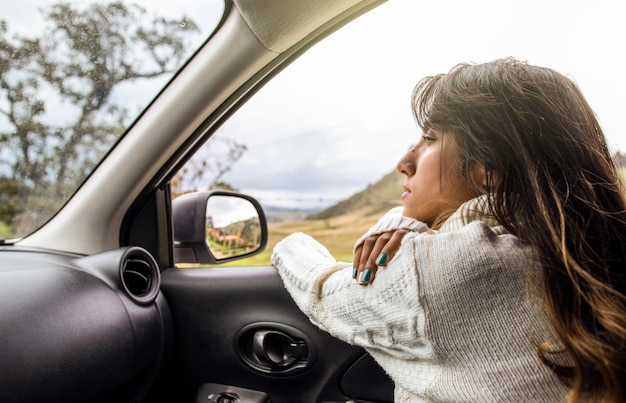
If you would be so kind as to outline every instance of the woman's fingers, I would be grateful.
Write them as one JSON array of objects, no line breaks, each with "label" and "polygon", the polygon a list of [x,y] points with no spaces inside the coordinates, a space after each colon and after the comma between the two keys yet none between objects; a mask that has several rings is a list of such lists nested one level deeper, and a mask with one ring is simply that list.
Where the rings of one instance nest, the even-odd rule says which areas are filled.
[{"label": "woman's fingers", "polygon": [[356,249],[354,254],[353,265],[353,271],[352,276],[355,280],[357,278],[359,271],[359,266],[360,258],[362,254],[362,249],[363,249],[362,245],[359,245]]},{"label": "woman's fingers", "polygon": [[376,262],[378,266],[384,266],[394,257],[396,253],[400,248],[401,242],[404,236],[409,231],[405,230],[397,230],[392,232],[390,237],[382,248],[377,258]]},{"label": "woman's fingers", "polygon": [[373,281],[377,271],[377,266],[375,260],[375,256],[379,254],[386,241],[390,236],[387,232],[382,234],[368,237],[363,243],[360,257],[358,261],[358,271],[356,279],[360,285],[367,285]]},{"label": "woman's fingers", "polygon": [[375,268],[367,263],[371,254],[375,253],[374,248],[379,235],[374,235],[365,239],[365,240],[357,249],[355,253],[353,276],[360,284],[367,284],[372,280],[375,273]]},{"label": "woman's fingers", "polygon": [[362,285],[369,285],[374,279],[379,266],[385,266],[393,257],[399,248],[401,243],[402,237],[409,231],[403,230],[397,230],[368,237],[355,251],[353,277]]}]

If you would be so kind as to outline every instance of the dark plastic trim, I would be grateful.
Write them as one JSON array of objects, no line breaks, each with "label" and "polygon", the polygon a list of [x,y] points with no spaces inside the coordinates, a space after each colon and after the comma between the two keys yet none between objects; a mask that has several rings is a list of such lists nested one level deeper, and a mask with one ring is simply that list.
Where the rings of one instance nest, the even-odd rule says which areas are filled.
[{"label": "dark plastic trim", "polygon": [[[248,368],[265,375],[281,377],[302,373],[313,366],[317,360],[317,349],[311,338],[301,331],[291,326],[274,322],[256,322],[248,325],[239,330],[235,336],[234,341],[234,348],[238,357]],[[272,366],[258,359],[255,353],[253,344],[254,335],[260,331],[274,331],[287,336],[297,342],[302,342],[306,347],[306,356],[295,358],[293,363],[288,366]]]}]

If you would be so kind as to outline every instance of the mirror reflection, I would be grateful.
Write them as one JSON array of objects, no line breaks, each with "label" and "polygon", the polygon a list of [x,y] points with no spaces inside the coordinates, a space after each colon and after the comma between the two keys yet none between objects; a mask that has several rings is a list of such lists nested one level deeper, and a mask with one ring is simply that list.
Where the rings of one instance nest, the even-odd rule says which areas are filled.
[{"label": "mirror reflection", "polygon": [[206,240],[213,256],[218,260],[244,255],[259,250],[261,243],[261,225],[259,216],[253,204],[249,201],[240,197],[219,195],[213,195],[208,198],[206,213]]}]

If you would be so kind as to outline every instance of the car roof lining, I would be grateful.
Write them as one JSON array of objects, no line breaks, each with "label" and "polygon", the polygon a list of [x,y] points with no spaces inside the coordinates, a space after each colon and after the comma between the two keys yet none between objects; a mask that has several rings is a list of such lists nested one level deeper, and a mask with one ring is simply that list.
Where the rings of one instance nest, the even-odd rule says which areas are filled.
[{"label": "car roof lining", "polygon": [[259,40],[267,49],[278,53],[282,53],[300,41],[336,16],[362,2],[358,0],[292,0],[287,8],[283,0],[269,0],[265,1],[251,0],[233,0],[243,18]]}]

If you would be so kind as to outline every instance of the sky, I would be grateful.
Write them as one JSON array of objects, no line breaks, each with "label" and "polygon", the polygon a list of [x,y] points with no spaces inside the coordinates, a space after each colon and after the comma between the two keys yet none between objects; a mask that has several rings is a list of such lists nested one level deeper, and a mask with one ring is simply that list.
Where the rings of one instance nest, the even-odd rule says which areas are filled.
[{"label": "sky", "polygon": [[[236,139],[249,147],[243,157],[223,179],[243,191],[271,204],[316,206],[327,205],[345,198],[373,183],[392,170],[397,160],[416,139],[419,134],[412,120],[409,101],[412,88],[422,77],[447,71],[459,62],[480,62],[508,56],[558,70],[574,79],[597,114],[612,149],[626,151],[626,130],[623,126],[626,83],[622,78],[626,61],[626,26],[620,1],[540,0],[474,0],[423,1],[409,0],[390,0],[316,45],[264,87],[219,130],[217,136]],[[191,16],[201,25],[211,26],[216,0],[207,2],[195,0],[137,0],[141,4],[159,14],[174,17],[185,14]],[[4,9],[1,17],[9,22],[9,28],[30,33],[37,24],[25,12],[46,1],[23,0]],[[129,92],[117,96],[130,97]]]},{"label": "sky", "polygon": [[[394,169],[397,160],[416,139],[419,133],[412,119],[409,100],[413,85],[422,77],[447,71],[459,62],[479,62],[510,56],[535,64],[550,67],[574,78],[598,116],[613,150],[626,150],[626,130],[622,125],[625,107],[626,82],[621,79],[626,61],[626,25],[621,22],[624,13],[617,2],[547,1],[439,1],[391,0],[350,24],[315,46],[270,82],[221,129],[223,136],[232,131],[245,141],[249,149],[225,179],[257,197],[288,205],[292,202],[331,203],[356,193]],[[284,188],[278,196],[276,188]]]}]

